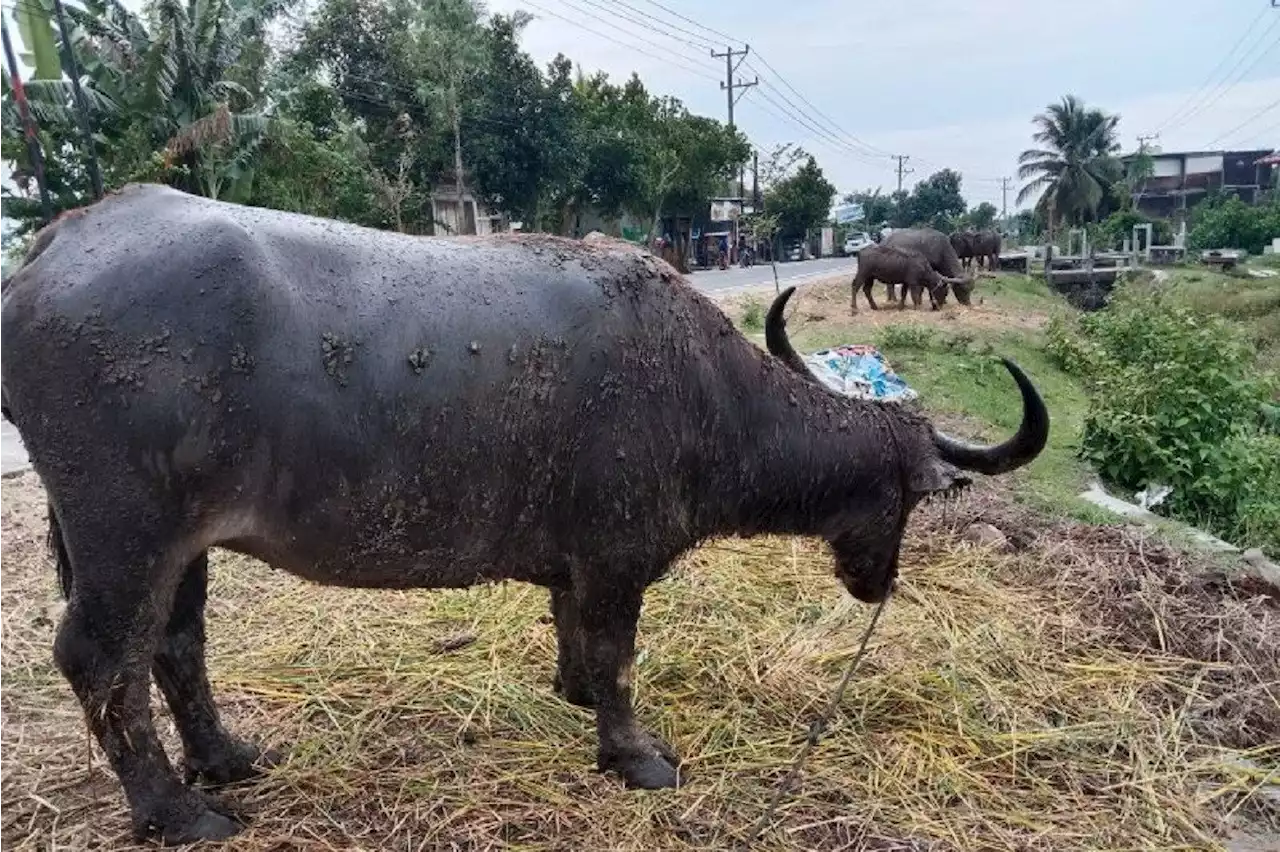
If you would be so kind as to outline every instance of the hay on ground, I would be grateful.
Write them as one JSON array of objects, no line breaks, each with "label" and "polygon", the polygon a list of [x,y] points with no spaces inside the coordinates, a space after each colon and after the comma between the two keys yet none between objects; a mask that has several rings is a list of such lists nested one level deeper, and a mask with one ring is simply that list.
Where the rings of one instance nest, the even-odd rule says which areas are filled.
[{"label": "hay on ground", "polygon": [[[512,584],[458,591],[370,592],[317,588],[230,553],[215,553],[209,630],[211,671],[229,727],[290,750],[288,761],[262,782],[221,794],[251,822],[235,850],[416,849],[629,850],[728,848],[754,824],[856,646],[870,609],[850,601],[832,577],[825,546],[807,539],[713,542],[687,557],[646,599],[636,672],[639,715],[686,758],[691,781],[681,791],[630,792],[595,771],[593,716],[558,699],[550,688],[556,644],[543,590]],[[1069,525],[1043,527],[990,496],[956,506],[921,509],[911,525],[903,558],[903,581],[832,726],[758,849],[940,849],[1215,848],[1237,818],[1280,829],[1272,774],[1280,759],[1280,637],[1275,600],[1200,580],[1187,559],[1130,530]],[[5,850],[129,846],[129,824],[119,786],[87,739],[78,707],[50,659],[59,602],[46,549],[42,492],[30,475],[3,484],[3,842]],[[954,527],[978,515],[1007,529],[1016,549],[999,554],[962,544]],[[157,697],[157,720],[172,754],[178,754],[171,721]]]}]

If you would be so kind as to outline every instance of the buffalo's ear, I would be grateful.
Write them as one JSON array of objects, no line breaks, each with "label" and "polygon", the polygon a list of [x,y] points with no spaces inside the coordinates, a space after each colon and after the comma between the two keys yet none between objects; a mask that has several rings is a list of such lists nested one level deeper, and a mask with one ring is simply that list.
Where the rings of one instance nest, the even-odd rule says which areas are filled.
[{"label": "buffalo's ear", "polygon": [[965,472],[953,465],[936,457],[930,456],[912,466],[908,480],[908,488],[916,495],[928,495],[956,491],[967,487],[973,482]]}]

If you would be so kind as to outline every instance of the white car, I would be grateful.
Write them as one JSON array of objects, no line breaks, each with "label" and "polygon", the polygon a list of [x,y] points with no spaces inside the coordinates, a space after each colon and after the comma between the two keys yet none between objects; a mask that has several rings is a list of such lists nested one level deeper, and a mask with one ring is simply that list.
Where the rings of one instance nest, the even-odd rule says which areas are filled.
[{"label": "white car", "polygon": [[865,232],[853,232],[848,235],[845,241],[843,249],[846,256],[856,256],[859,251],[869,245],[873,242],[869,234]]}]

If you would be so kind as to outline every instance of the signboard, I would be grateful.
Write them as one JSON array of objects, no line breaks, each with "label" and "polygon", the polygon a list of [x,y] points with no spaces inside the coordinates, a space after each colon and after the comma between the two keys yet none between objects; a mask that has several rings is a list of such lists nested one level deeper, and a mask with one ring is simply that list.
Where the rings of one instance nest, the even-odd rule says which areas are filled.
[{"label": "signboard", "polygon": [[836,206],[832,212],[832,216],[838,224],[848,224],[862,218],[863,214],[862,205],[855,203],[851,204],[844,204]]},{"label": "signboard", "polygon": [[709,219],[712,221],[721,221],[736,220],[739,218],[741,210],[741,201],[736,199],[717,199],[711,201]]}]

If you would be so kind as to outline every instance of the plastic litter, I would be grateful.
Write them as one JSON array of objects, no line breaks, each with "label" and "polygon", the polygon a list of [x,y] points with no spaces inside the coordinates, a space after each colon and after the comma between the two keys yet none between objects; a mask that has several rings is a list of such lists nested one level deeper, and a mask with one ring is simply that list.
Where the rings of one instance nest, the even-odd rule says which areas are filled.
[{"label": "plastic litter", "polygon": [[886,360],[875,347],[866,345],[843,345],[811,353],[805,357],[806,365],[823,384],[842,395],[857,398],[899,402],[917,399],[918,394],[893,372]]}]

